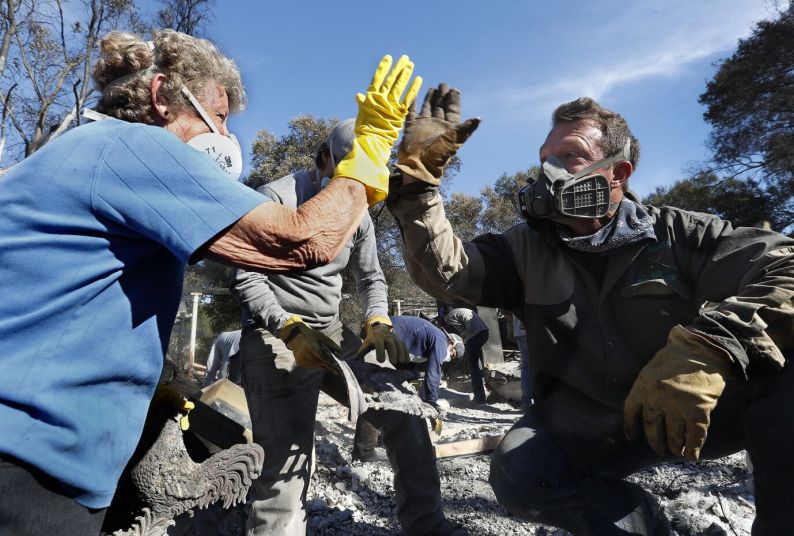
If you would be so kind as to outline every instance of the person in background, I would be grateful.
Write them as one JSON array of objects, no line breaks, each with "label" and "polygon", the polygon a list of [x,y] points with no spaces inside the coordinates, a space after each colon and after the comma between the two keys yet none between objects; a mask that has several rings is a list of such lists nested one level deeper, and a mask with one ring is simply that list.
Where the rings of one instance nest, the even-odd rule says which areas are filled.
[{"label": "person in background", "polygon": [[209,41],[163,29],[149,42],[131,34],[113,32],[103,39],[93,77],[99,94],[98,112],[110,118],[74,128],[8,170],[0,185],[0,287],[8,291],[0,302],[0,535],[98,535],[121,473],[136,447],[163,365],[166,348],[180,300],[185,264],[207,258],[229,265],[280,273],[314,268],[335,258],[350,238],[369,203],[383,199],[388,189],[388,157],[419,84],[407,89],[413,65],[404,57],[392,69],[390,56],[380,64],[366,95],[360,95],[356,139],[367,151],[357,151],[338,166],[337,176],[323,193],[298,210],[272,202],[233,179],[242,166],[242,153],[227,128],[227,116],[244,108],[245,94],[237,66]]},{"label": "person in background", "polygon": [[445,331],[435,326],[427,320],[414,316],[390,316],[395,334],[405,345],[412,363],[425,364],[425,375],[419,390],[420,397],[426,402],[437,406],[438,396],[438,391],[441,380],[443,364],[464,354],[465,348],[463,341],[460,336]]},{"label": "person in background", "polygon": [[521,361],[520,362],[520,370],[522,394],[522,398],[521,405],[522,409],[526,409],[531,406],[533,401],[531,377],[529,367],[529,352],[526,334],[523,323],[519,319],[517,315],[512,315],[513,331],[516,342],[520,352]]},{"label": "person in background", "polygon": [[483,355],[482,348],[487,343],[489,336],[489,330],[481,318],[471,308],[455,306],[449,309],[444,316],[444,323],[450,330],[463,338],[465,346],[464,355],[467,359],[475,403],[486,403],[486,397],[483,376]]},{"label": "person in background", "polygon": [[[318,368],[305,368],[306,364],[323,363],[325,351],[335,351],[344,360],[362,358],[374,348],[379,361],[408,362],[408,352],[394,332],[388,315],[386,281],[378,261],[374,227],[369,214],[364,213],[352,238],[336,258],[325,266],[293,274],[271,275],[240,270],[234,274],[231,292],[242,306],[245,317],[241,343],[244,387],[252,421],[254,439],[266,451],[262,475],[253,483],[256,496],[248,521],[248,534],[252,536],[304,535],[308,517],[304,500],[310,481],[317,405],[321,389],[342,404],[348,403],[342,378]],[[384,429],[384,440],[395,474],[397,514],[404,532],[419,535],[465,534],[465,530],[445,519],[441,507],[440,484],[434,452],[427,428],[421,418],[397,412],[368,411],[358,419],[359,426],[367,426],[377,434],[377,429]],[[317,152],[314,169],[295,173],[266,184],[258,190],[280,204],[294,208],[310,203],[321,193],[337,162],[342,161],[352,148],[355,137],[353,120],[344,120],[337,124]],[[349,266],[354,277],[359,300],[365,313],[365,341],[341,323],[339,309],[342,298],[342,271]]]},{"label": "person in background", "polygon": [[[438,392],[442,375],[442,365],[460,355],[464,355],[465,347],[460,336],[446,332],[425,319],[413,316],[390,316],[395,334],[406,346],[411,363],[420,366],[424,365],[425,375],[419,390],[419,396],[425,401],[438,409]],[[363,461],[375,461],[380,459],[376,450],[379,434],[378,429],[361,419],[357,424],[354,440],[353,458]]]},{"label": "person in background", "polygon": [[241,385],[241,365],[239,348],[240,346],[241,330],[221,332],[213,343],[207,361],[207,371],[203,385],[207,386],[222,378],[227,378],[236,384]]}]

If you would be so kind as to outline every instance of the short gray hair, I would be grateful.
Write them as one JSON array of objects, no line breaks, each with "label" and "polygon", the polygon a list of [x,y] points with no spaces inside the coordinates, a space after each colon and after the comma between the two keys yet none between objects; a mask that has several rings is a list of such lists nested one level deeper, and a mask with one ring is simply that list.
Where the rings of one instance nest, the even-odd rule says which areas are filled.
[{"label": "short gray hair", "polygon": [[605,157],[616,154],[623,150],[627,138],[631,139],[630,157],[629,161],[636,170],[640,155],[640,143],[632,134],[624,118],[619,114],[605,108],[589,97],[583,97],[561,105],[553,112],[552,123],[554,127],[561,123],[581,120],[590,122],[603,133],[599,145],[603,152]]}]

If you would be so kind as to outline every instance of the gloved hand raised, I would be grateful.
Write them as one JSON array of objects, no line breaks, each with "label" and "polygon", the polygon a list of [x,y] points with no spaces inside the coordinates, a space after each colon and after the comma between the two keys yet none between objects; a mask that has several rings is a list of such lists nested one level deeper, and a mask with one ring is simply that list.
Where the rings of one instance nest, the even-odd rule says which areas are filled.
[{"label": "gloved hand raised", "polygon": [[346,177],[359,181],[366,186],[368,202],[371,207],[386,198],[388,191],[389,171],[387,165],[392,148],[398,138],[406,116],[421,87],[422,78],[417,76],[408,88],[414,66],[407,56],[401,56],[391,71],[392,59],[388,54],[380,61],[366,94],[358,94],[356,98],[359,108],[355,126],[355,137],[352,149],[336,167],[334,177]]},{"label": "gloved hand raised", "polygon": [[398,149],[398,163],[396,167],[405,175],[434,185],[439,185],[446,165],[459,148],[471,135],[480,123],[480,118],[473,118],[460,123],[460,91],[443,83],[436,88],[428,89],[420,115],[416,116],[413,110],[409,114],[403,138]]},{"label": "gloved hand raised", "polygon": [[392,330],[392,323],[388,317],[378,316],[373,316],[366,321],[366,337],[357,352],[357,357],[361,357],[373,348],[375,349],[378,362],[384,363],[387,353],[391,364],[404,364],[410,362],[408,351],[401,340],[395,336]]},{"label": "gloved hand raised", "polygon": [[338,373],[328,360],[323,346],[340,353],[341,349],[338,344],[321,332],[306,325],[299,316],[293,314],[278,331],[278,336],[292,352],[298,365],[305,368],[325,368],[338,375]]},{"label": "gloved hand raised", "polygon": [[726,380],[739,377],[730,355],[726,350],[707,338],[677,325],[670,332],[667,344],[656,353],[640,372],[625,402],[624,409],[624,432],[630,440],[639,439],[643,427],[647,442],[659,456],[682,455],[692,461],[697,461],[707,436],[711,412],[715,407],[726,385]]}]

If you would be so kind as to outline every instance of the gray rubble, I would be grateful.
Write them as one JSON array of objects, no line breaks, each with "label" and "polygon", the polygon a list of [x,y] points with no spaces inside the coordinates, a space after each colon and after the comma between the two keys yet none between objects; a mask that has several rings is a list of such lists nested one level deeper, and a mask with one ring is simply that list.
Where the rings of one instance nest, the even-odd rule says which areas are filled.
[{"label": "gray rubble", "polygon": [[[347,420],[347,409],[321,394],[316,427],[316,466],[308,496],[310,534],[334,536],[393,535],[399,534],[392,489],[393,472],[387,462],[353,462],[350,457],[354,428]],[[658,497],[679,536],[749,535],[754,512],[754,499],[743,452],[719,460],[693,464],[686,462],[668,464],[635,474],[629,479],[642,485]],[[519,520],[509,515],[496,501],[488,482],[490,457],[486,454],[440,459],[438,463],[445,511],[449,518],[467,527],[474,536],[532,535],[545,536],[566,536],[563,531]],[[473,404],[467,381],[458,381],[440,389],[440,395],[450,402],[441,436],[433,439],[445,442],[505,433],[520,416],[520,410],[507,403]],[[245,506],[215,515],[211,532],[201,526],[200,515],[192,519],[195,529],[179,532],[169,530],[168,534],[238,536],[244,534]]]}]

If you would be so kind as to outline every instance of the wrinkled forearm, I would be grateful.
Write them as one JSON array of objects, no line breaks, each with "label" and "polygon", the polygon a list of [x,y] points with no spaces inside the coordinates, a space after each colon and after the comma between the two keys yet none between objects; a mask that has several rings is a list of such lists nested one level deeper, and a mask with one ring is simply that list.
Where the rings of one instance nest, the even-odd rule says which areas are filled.
[{"label": "wrinkled forearm", "polygon": [[367,206],[366,192],[362,184],[348,179],[336,179],[317,195],[296,209],[271,202],[264,203],[247,214],[224,232],[211,241],[206,250],[207,257],[222,263],[252,270],[277,273],[306,270],[328,263],[338,255],[355,230]]}]

